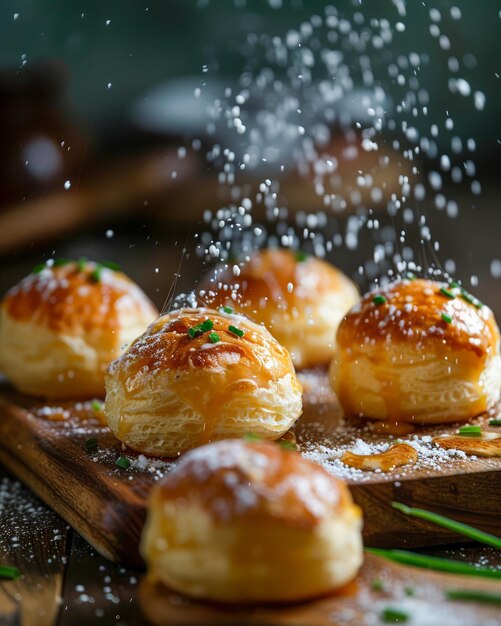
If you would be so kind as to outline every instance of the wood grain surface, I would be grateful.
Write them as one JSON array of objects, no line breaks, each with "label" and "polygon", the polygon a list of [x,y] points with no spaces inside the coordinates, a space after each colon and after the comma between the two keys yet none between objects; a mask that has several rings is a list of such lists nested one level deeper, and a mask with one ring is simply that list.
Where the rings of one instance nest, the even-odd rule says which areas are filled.
[{"label": "wood grain surface", "polygon": [[91,624],[106,626],[113,624],[120,626],[145,626],[149,625],[139,604],[138,597],[138,588],[142,573],[136,569],[127,568],[104,559],[92,549],[80,535],[73,533],[70,553],[66,569],[58,622],[50,623],[59,626],[87,626]]},{"label": "wood grain surface", "polygon": [[[141,565],[138,543],[145,518],[147,497],[152,485],[162,472],[168,471],[174,461],[158,461],[163,468],[157,472],[153,467],[121,469],[114,464],[122,453],[134,461],[139,455],[127,449],[90,415],[82,419],[82,410],[70,404],[64,406],[69,417],[60,421],[52,421],[40,415],[45,405],[22,396],[4,384],[0,393],[0,460],[81,534],[102,554],[112,560],[135,565]],[[488,531],[497,533],[501,523],[501,459],[466,459],[437,469],[410,469],[403,473],[371,474],[367,479],[349,481],[352,494],[364,511],[364,540],[366,545],[385,547],[413,547],[435,545],[458,541],[458,536],[420,520],[409,518],[391,508],[390,503],[394,500],[444,513]],[[305,397],[305,412],[296,430],[299,442],[324,441],[327,432],[331,431],[340,415],[332,397],[322,391],[326,378],[319,375],[307,381]],[[91,436],[99,439],[98,453],[86,452],[85,443]],[[387,436],[372,435],[372,440],[387,440]]]},{"label": "wood grain surface", "polygon": [[0,492],[0,563],[17,567],[22,574],[20,578],[10,581],[0,581],[0,625],[43,626],[53,624],[59,612],[59,600],[62,592],[64,571],[68,547],[69,525],[54,512],[48,509],[33,495],[26,492],[17,481],[8,476],[4,476],[1,481]]},{"label": "wood grain surface", "polygon": [[384,619],[383,612],[390,608],[407,614],[406,622],[415,626],[470,626],[499,623],[499,606],[459,601],[448,601],[444,592],[449,589],[464,589],[500,592],[501,584],[497,581],[425,571],[395,564],[371,555],[366,555],[362,569],[356,579],[336,594],[313,601],[284,606],[254,607],[230,607],[192,601],[144,578],[140,590],[140,600],[144,613],[155,626],[193,626],[200,623],[209,626],[236,624],[243,626],[267,625],[280,626],[361,626],[397,622]]},{"label": "wood grain surface", "polygon": [[[188,623],[204,624],[199,618],[205,611],[206,623],[224,623],[211,612],[213,607],[199,603],[191,603],[166,589],[141,581],[142,573],[109,561],[95,552],[84,540],[15,479],[0,467],[0,476],[2,496],[0,501],[1,553],[3,563],[17,563],[26,579],[0,582],[0,623],[4,626],[27,626],[32,623],[41,626],[66,626],[115,623],[121,626],[149,626],[152,622],[145,616],[147,612],[158,624],[170,614],[177,624]],[[423,570],[414,570],[415,577],[410,584],[408,568],[395,569],[388,563],[394,578],[389,586],[387,575],[376,575],[386,583],[383,593],[372,594],[373,575],[368,575],[372,587],[366,593],[376,601],[367,611],[367,616],[348,624],[381,624],[376,608],[387,605],[413,607],[413,601],[409,602],[397,591],[413,583],[417,605],[409,623],[415,625],[424,605],[432,616],[436,607],[428,603],[426,582],[430,572]],[[501,553],[489,547],[477,545],[427,549],[428,553],[465,562],[481,563],[493,567],[501,567]],[[481,624],[493,626],[501,621],[500,617],[482,619],[484,615],[482,605],[449,603],[456,617],[459,610],[471,619],[474,611],[474,618],[467,626]],[[64,577],[61,596],[42,591],[35,593],[31,585],[31,573],[44,573],[36,579],[38,585],[51,589]],[[315,603],[298,605],[302,626],[311,626],[303,621],[308,609],[314,626],[319,604]],[[291,610],[285,613],[275,610],[267,624],[282,623],[285,614],[290,616],[290,624],[299,624]],[[332,610],[336,618],[349,618],[353,610],[351,599],[350,605]],[[54,550],[54,538],[62,530],[66,530],[65,549]],[[442,604],[442,593],[434,587],[435,597],[439,597],[441,614],[447,609]],[[451,580],[455,587],[464,587],[464,577],[457,577]],[[226,619],[235,625],[241,623],[237,611],[230,620],[227,610]],[[19,539],[25,548],[20,552]],[[479,585],[484,586],[477,578],[475,588]],[[462,624],[459,619],[454,626]]]}]

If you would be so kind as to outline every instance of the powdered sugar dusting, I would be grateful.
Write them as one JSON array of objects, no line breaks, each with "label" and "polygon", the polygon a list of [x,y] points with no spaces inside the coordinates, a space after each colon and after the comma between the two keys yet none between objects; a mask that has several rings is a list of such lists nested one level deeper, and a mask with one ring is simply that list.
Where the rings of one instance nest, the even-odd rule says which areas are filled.
[{"label": "powdered sugar dusting", "polygon": [[[304,415],[297,427],[297,436],[303,455],[308,459],[320,464],[332,474],[351,483],[390,481],[397,481],[416,477],[458,472],[469,469],[472,461],[477,461],[476,457],[455,449],[444,449],[433,442],[433,438],[443,433],[456,433],[459,424],[430,427],[417,427],[416,432],[405,436],[382,435],[372,431],[372,423],[363,419],[347,420],[342,417],[341,410],[330,388],[325,372],[318,371],[300,373],[300,378],[305,388],[304,407]],[[397,442],[407,443],[418,452],[418,460],[414,463],[397,468],[387,473],[383,473],[379,470],[361,470],[347,466],[340,460],[345,450],[361,455],[370,455],[384,452]],[[495,459],[484,459],[485,467],[499,468],[499,461]],[[487,418],[480,418],[475,421],[485,428],[487,424]]]}]

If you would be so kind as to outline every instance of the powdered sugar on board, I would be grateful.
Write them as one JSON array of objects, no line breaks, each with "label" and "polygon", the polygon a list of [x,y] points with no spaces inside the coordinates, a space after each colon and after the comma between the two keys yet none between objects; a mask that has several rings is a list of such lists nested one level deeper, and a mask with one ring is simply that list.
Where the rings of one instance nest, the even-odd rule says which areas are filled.
[{"label": "powdered sugar on board", "polygon": [[[498,470],[501,465],[501,459],[479,459],[460,450],[442,448],[432,441],[437,435],[457,432],[459,423],[440,427],[417,427],[415,433],[398,436],[373,432],[373,423],[360,419],[344,419],[334,394],[330,388],[326,372],[322,370],[308,370],[298,374],[304,389],[304,412],[294,429],[301,451],[305,457],[320,464],[329,472],[351,483],[364,483],[392,481],[397,483],[401,480],[478,471],[489,469]],[[132,489],[146,496],[152,483],[157,482],[175,466],[175,460],[150,457],[138,453],[121,444],[102,423],[102,406],[96,407],[96,402],[64,403],[47,406],[31,402],[26,407],[38,422],[37,429],[45,439],[67,439],[72,441],[78,449],[78,463],[90,462],[100,467],[105,473],[131,485]],[[385,473],[378,470],[363,470],[348,466],[340,460],[344,452],[349,451],[359,455],[372,455],[384,452],[397,442],[406,442],[418,452],[418,460]],[[488,419],[484,417],[476,420],[485,430],[489,430]],[[97,447],[88,451],[86,444],[93,438],[97,439]],[[125,469],[116,463],[122,456],[130,463]],[[501,428],[495,427],[490,429],[501,436]]]},{"label": "powdered sugar on board", "polygon": [[[479,461],[476,457],[454,449],[445,450],[432,442],[433,438],[443,433],[456,433],[459,424],[430,427],[426,426],[417,427],[413,434],[397,436],[373,432],[373,423],[360,419],[344,419],[341,410],[331,389],[325,370],[312,370],[298,374],[304,389],[304,413],[296,428],[297,437],[303,454],[306,458],[319,463],[329,472],[351,483],[393,481],[405,480],[411,478],[456,473],[462,471],[471,471],[472,461]],[[414,463],[403,466],[386,473],[376,469],[372,471],[362,470],[347,466],[341,460],[343,453],[349,451],[361,455],[378,454],[384,452],[397,442],[406,442],[418,452],[418,460]],[[494,459],[482,459],[482,469],[500,469],[500,460]],[[488,418],[479,418],[474,422],[488,428]]]}]

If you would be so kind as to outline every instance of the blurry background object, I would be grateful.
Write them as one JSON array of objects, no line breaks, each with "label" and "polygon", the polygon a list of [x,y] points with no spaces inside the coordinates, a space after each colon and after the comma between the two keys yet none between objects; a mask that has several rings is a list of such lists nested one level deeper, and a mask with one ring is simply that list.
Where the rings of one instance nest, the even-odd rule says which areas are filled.
[{"label": "blurry background object", "polygon": [[59,61],[36,62],[19,71],[5,68],[0,71],[0,135],[2,139],[0,146],[0,203],[19,202],[27,197],[40,194],[56,188],[78,173],[88,147],[72,115],[67,109],[67,68]]},{"label": "blurry background object", "polygon": [[[215,73],[225,85],[231,85],[240,75],[249,46],[249,34],[285,37],[289,31],[296,29],[314,14],[322,15],[329,3],[322,0],[283,0],[279,2],[240,0],[221,2],[213,0],[153,0],[146,2],[131,0],[111,0],[105,4],[95,0],[79,6],[59,0],[37,0],[21,3],[14,0],[3,0],[0,27],[0,60],[2,67],[17,70],[42,59],[60,59],[67,67],[70,75],[69,94],[76,115],[85,122],[99,151],[130,142],[130,136],[122,132],[128,126],[132,109],[140,100],[151,96],[150,90],[174,80],[198,77],[198,86],[211,81]],[[356,12],[363,14],[366,25],[373,19],[398,19],[398,4],[405,5],[407,31],[403,37],[392,42],[392,59],[375,47],[367,53],[386,67],[395,59],[419,49],[425,36],[433,62],[420,69],[429,75],[433,90],[429,104],[429,120],[434,119],[450,105],[450,90],[444,71],[448,64],[462,64],[464,78],[485,95],[485,116],[470,116],[466,99],[456,112],[456,128],[466,128],[476,138],[480,154],[495,153],[497,141],[492,125],[493,115],[501,106],[498,72],[499,4],[496,0],[484,0],[481,10],[468,0],[447,0],[425,6],[419,3],[402,3],[385,0],[357,1],[341,0],[334,3],[340,16],[348,19]],[[448,28],[453,45],[436,46],[429,32],[430,10],[438,11],[440,26]],[[353,63],[359,55],[354,47],[342,53],[349,63]],[[259,63],[265,65],[266,59],[247,58],[247,68]],[[392,94],[398,93],[398,81],[393,81]],[[415,121],[424,127],[427,121],[422,117]],[[345,106],[353,111],[353,103],[347,102]]]},{"label": "blurry background object", "polygon": [[[335,2],[335,6],[319,0],[238,0],[223,3],[212,0],[92,1],[80,6],[60,0],[23,2],[4,0],[0,25],[0,255],[9,271],[0,273],[1,292],[22,276],[34,262],[52,255],[114,257],[162,303],[174,281],[178,290],[189,289],[200,272],[200,259],[190,255],[190,246],[204,213],[235,201],[231,185],[218,183],[219,157],[206,161],[215,144],[242,157],[245,144],[215,112],[243,80],[248,80],[250,96],[244,108],[251,127],[273,131],[265,156],[240,177],[241,195],[257,196],[264,177],[279,181],[277,204],[288,209],[297,233],[311,226],[329,194],[333,205],[316,224],[333,243],[332,260],[365,286],[379,274],[381,250],[398,250],[401,225],[413,233],[406,244],[427,262],[434,256],[501,312],[501,295],[491,287],[501,274],[496,228],[501,224],[495,202],[499,191],[496,166],[501,152],[495,119],[501,104],[497,50],[500,20],[498,2],[486,0],[480,9],[467,0],[445,1],[434,6],[386,0]],[[377,151],[359,150],[378,104],[393,116],[402,105],[400,71],[413,90],[413,73],[427,86],[427,95],[416,87],[415,96],[426,109],[413,119],[417,136],[428,137],[434,124],[441,129],[431,146],[418,142],[424,169],[417,175],[400,155],[411,143],[400,128],[386,129]],[[451,186],[444,175],[443,188],[424,200],[408,199],[415,223],[403,223],[383,211],[405,175],[414,183],[439,168],[438,154],[450,151],[451,140],[455,142],[454,160],[481,181],[482,194],[471,196],[468,179]],[[310,119],[319,121],[318,142],[311,147],[326,161],[337,163],[337,169],[326,174],[324,196],[318,192],[319,173],[298,158],[304,144],[264,118],[298,93]],[[321,20],[310,43],[312,83],[294,93],[287,60],[273,64],[282,52],[278,40],[295,54],[302,51],[292,42]],[[327,41],[333,87],[319,101],[314,95]],[[432,253],[420,251],[419,217],[425,215],[441,247]],[[272,66],[283,88],[257,88],[250,78],[268,77]],[[378,212],[379,230],[367,233],[367,208]],[[335,81],[350,81],[357,77],[349,93],[336,97]],[[264,201],[254,206],[256,218],[266,222],[268,210]],[[293,126],[300,113],[291,107],[284,119]],[[378,28],[387,40],[369,38]],[[372,85],[364,68],[371,66],[374,76]],[[405,26],[403,33],[393,27],[400,19]],[[336,26],[327,32],[327,15]],[[453,118],[453,129],[442,129]],[[278,240],[286,234],[276,228]],[[472,99],[479,113],[472,114]],[[383,85],[384,97],[376,90]]]}]

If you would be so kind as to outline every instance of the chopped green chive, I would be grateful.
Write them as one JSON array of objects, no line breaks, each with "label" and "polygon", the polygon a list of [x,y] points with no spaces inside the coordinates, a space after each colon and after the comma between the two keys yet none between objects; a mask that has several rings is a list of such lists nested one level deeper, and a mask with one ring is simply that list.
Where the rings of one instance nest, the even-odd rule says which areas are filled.
[{"label": "chopped green chive", "polygon": [[101,264],[97,264],[94,270],[91,272],[90,277],[93,282],[100,282],[102,273],[103,267]]},{"label": "chopped green chive", "polygon": [[406,596],[411,597],[415,595],[415,591],[414,587],[410,586],[406,586],[405,588],[404,586],[404,592]]},{"label": "chopped green chive", "polygon": [[46,263],[40,263],[33,268],[32,273],[38,274],[39,273],[44,270],[47,266]]},{"label": "chopped green chive", "polygon": [[123,456],[121,456],[115,461],[115,465],[123,469],[126,469],[130,467],[131,463],[129,459]]},{"label": "chopped green chive", "polygon": [[302,262],[306,261],[309,257],[309,254],[306,252],[301,250],[297,250],[296,253],[295,257],[298,262]]},{"label": "chopped green chive", "polygon": [[380,614],[380,620],[384,623],[406,623],[409,619],[409,614],[401,609],[390,607],[385,607]]},{"label": "chopped green chive", "polygon": [[460,296],[468,303],[473,305],[477,308],[481,308],[483,305],[483,303],[467,291],[464,289],[462,289]]},{"label": "chopped green chive", "polygon": [[276,443],[283,449],[289,451],[297,451],[298,447],[296,443],[292,440],[278,440]]},{"label": "chopped green chive", "polygon": [[447,589],[445,593],[446,598],[450,600],[458,600],[475,601],[498,604],[501,604],[501,593],[490,591],[467,589]]},{"label": "chopped green chive", "polygon": [[479,530],[471,526],[446,517],[436,513],[419,508],[414,508],[398,502],[391,502],[393,508],[409,516],[420,518],[457,533],[490,546],[501,549],[501,539],[491,534]]},{"label": "chopped green chive", "polygon": [[53,266],[62,266],[71,263],[71,261],[70,259],[62,258],[58,258],[60,259],[55,259],[53,262]]},{"label": "chopped green chive", "polygon": [[82,272],[85,268],[87,263],[87,258],[83,257],[81,257],[76,263],[78,271]]},{"label": "chopped green chive", "polygon": [[211,332],[209,335],[209,339],[212,343],[216,343],[220,341],[220,337],[218,333],[214,332]]},{"label": "chopped green chive", "polygon": [[3,579],[7,579],[14,580],[20,577],[20,572],[18,568],[9,566],[1,566],[0,564],[0,578]]},{"label": "chopped green chive", "polygon": [[488,423],[489,423],[489,426],[501,426],[501,419],[495,418],[491,419],[490,419]]},{"label": "chopped green chive", "polygon": [[195,326],[188,329],[188,333],[192,339],[206,332],[212,330],[214,324],[212,320],[208,319],[203,322]]},{"label": "chopped green chive", "polygon": [[450,288],[455,289],[459,289],[461,288],[460,284],[455,281],[451,281],[449,284]]},{"label": "chopped green chive", "polygon": [[387,302],[387,301],[386,297],[380,294],[374,296],[373,300],[374,304],[379,305],[381,305]]},{"label": "chopped green chive", "polygon": [[109,269],[116,271],[120,271],[121,267],[120,265],[114,262],[110,261],[105,261],[101,262],[101,265]]},{"label": "chopped green chive", "polygon": [[232,314],[234,313],[234,309],[232,307],[228,306],[223,306],[220,308],[220,312],[228,314]]},{"label": "chopped green chive", "polygon": [[461,294],[460,294],[463,299],[467,302],[471,304],[473,304],[475,300],[475,298],[465,290],[462,290]]},{"label": "chopped green chive", "polygon": [[448,289],[444,287],[442,287],[439,293],[442,295],[446,296],[447,298],[454,299],[455,297],[455,295]]},{"label": "chopped green chive", "polygon": [[442,312],[444,313],[441,313],[441,319],[448,324],[452,323],[452,317],[446,313]]},{"label": "chopped green chive", "polygon": [[256,433],[252,432],[248,432],[243,435],[243,439],[248,442],[251,442],[262,441],[262,437]]},{"label": "chopped green chive", "polygon": [[239,337],[243,337],[245,333],[246,332],[232,325],[231,325],[229,326],[228,327],[228,331]]},{"label": "chopped green chive", "polygon": [[440,571],[445,571],[453,573],[483,577],[501,579],[501,570],[476,566],[471,564],[447,559],[439,557],[435,557],[403,550],[389,550],[377,548],[365,548],[366,552],[385,558],[398,563]]},{"label": "chopped green chive", "polygon": [[103,405],[100,401],[96,400],[92,400],[91,405],[91,407],[94,412],[98,412],[102,410],[103,406]]},{"label": "chopped green chive", "polygon": [[87,452],[92,452],[97,450],[98,448],[98,442],[97,438],[90,438],[92,439],[88,439],[85,443],[85,448]]},{"label": "chopped green chive", "polygon": [[384,583],[379,579],[374,579],[371,583],[371,589],[374,591],[384,591]]},{"label": "chopped green chive", "polygon": [[466,436],[470,436],[479,437],[482,435],[482,431],[481,426],[471,425],[467,425],[459,428],[458,434],[461,435]]}]

